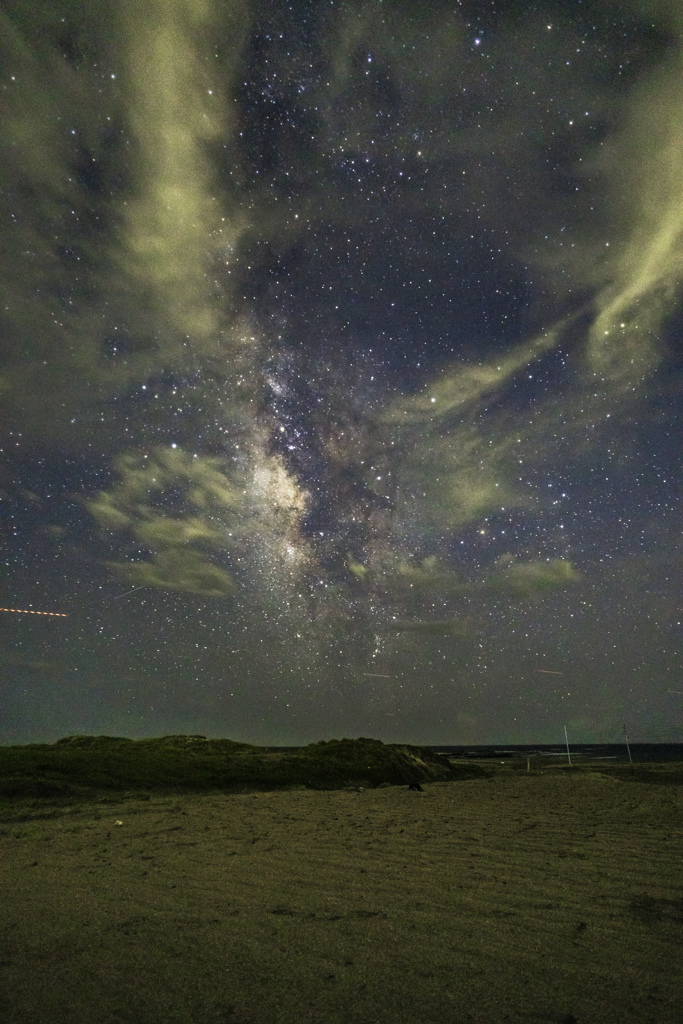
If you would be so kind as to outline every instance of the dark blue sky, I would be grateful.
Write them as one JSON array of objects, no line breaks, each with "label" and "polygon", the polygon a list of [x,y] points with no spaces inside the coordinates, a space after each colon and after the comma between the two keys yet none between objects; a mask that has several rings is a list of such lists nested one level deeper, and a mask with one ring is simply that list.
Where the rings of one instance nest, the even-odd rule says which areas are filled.
[{"label": "dark blue sky", "polygon": [[432,4],[361,2],[91,3],[10,1],[2,14],[2,332],[0,344],[0,529],[3,569],[0,598],[0,615],[0,743],[44,741],[79,732],[145,736],[187,732],[265,743],[299,743],[348,734],[419,743],[560,742],[565,723],[576,742],[618,740],[624,723],[633,741],[680,741],[681,285],[683,222],[683,21],[675,5],[654,3]]}]

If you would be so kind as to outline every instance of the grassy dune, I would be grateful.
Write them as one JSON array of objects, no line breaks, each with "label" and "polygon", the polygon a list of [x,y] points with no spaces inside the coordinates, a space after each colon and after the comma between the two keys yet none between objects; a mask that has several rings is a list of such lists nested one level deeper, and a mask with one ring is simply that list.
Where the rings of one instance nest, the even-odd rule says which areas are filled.
[{"label": "grassy dune", "polygon": [[[679,1024],[683,1017],[681,850],[683,766],[534,767],[491,766],[474,777],[456,763],[454,773],[409,792],[405,783],[360,789],[355,768],[344,789],[318,783],[248,791],[244,780],[223,791],[172,792],[159,787],[63,792],[50,798],[19,794],[1,801],[0,1019],[5,1024],[181,1024],[506,1024]],[[43,782],[54,781],[54,763],[45,761]],[[359,759],[348,747],[345,766]],[[337,779],[344,758],[335,750]],[[0,778],[8,781],[6,760]]]},{"label": "grassy dune", "polygon": [[155,739],[137,740],[115,737],[70,736],[53,744],[0,747],[0,798],[24,796],[87,796],[102,790],[184,789],[193,791],[304,787],[318,789],[333,789],[348,785],[374,786],[481,776],[485,770],[475,765],[453,766],[447,759],[421,747],[387,744],[367,738],[323,741],[301,748],[262,748],[225,739],[209,740],[200,736],[171,736]]}]

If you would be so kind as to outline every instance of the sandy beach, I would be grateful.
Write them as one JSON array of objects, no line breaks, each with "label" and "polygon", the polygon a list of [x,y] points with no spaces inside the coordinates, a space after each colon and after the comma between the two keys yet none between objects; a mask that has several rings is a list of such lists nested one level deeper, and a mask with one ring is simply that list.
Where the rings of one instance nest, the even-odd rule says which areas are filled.
[{"label": "sandy beach", "polygon": [[1,822],[0,1019],[6,1024],[293,1024],[309,1020],[318,1024],[504,1024],[679,1024],[683,1017],[683,898],[680,869],[683,794],[680,786],[620,781],[596,771],[530,773],[500,769],[491,778],[426,784],[421,793],[394,786],[358,792],[349,790],[113,796],[82,804],[14,803]]}]

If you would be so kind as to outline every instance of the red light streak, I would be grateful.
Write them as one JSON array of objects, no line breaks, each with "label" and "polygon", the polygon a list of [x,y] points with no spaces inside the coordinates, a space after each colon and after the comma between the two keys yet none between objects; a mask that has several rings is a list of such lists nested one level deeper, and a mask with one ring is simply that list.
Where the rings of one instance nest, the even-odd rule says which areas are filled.
[{"label": "red light streak", "polygon": [[0,612],[5,612],[37,615],[57,617],[68,617],[66,613],[47,612],[28,609],[4,608],[0,608]]}]

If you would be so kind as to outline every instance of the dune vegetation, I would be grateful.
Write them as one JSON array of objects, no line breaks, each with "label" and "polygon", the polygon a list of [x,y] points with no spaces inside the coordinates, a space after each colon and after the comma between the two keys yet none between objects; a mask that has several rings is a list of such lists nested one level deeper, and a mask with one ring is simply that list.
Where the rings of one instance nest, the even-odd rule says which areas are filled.
[{"label": "dune vegetation", "polygon": [[407,745],[386,744],[367,738],[322,741],[298,748],[268,748],[222,739],[183,735],[141,740],[104,736],[70,736],[51,744],[0,747],[0,798],[23,796],[83,797],[100,790],[133,790],[185,789],[191,791],[305,787],[316,789],[333,789],[352,784],[368,787],[481,776],[485,771],[473,763],[456,766],[428,749]]}]

